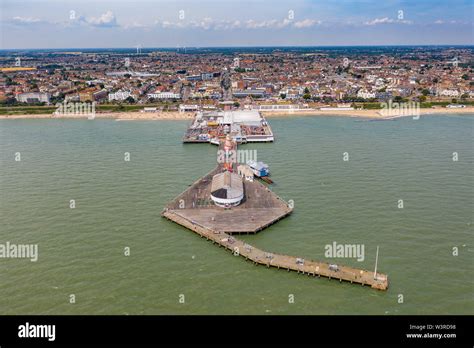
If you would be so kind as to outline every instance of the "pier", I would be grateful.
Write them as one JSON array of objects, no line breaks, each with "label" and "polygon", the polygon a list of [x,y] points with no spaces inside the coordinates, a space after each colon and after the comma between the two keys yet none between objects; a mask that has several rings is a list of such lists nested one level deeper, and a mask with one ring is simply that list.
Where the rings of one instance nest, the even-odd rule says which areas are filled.
[{"label": "pier", "polygon": [[287,203],[275,194],[266,186],[256,180],[252,182],[244,181],[244,185],[245,197],[242,203],[238,206],[227,209],[216,206],[210,199],[212,177],[222,171],[221,167],[217,166],[216,168],[201,178],[166,206],[165,210],[175,212],[181,217],[194,222],[212,230],[220,231],[232,234],[254,234],[290,214],[292,210]]},{"label": "pier", "polygon": [[[278,196],[259,180],[249,180],[243,179],[239,189],[244,191],[243,199],[234,206],[217,206],[211,197],[214,176],[219,176],[229,170],[235,174],[236,164],[220,163],[213,170],[199,179],[169,203],[165,207],[161,214],[165,218],[187,228],[202,237],[230,251],[236,256],[241,256],[257,265],[263,265],[269,268],[273,267],[314,277],[321,277],[358,284],[380,290],[388,290],[388,276],[382,273],[306,259],[299,257],[269,252],[257,248],[234,237],[237,234],[255,234],[291,214],[294,208]],[[230,136],[226,143],[220,142],[218,149],[229,148]],[[232,151],[237,151],[237,143],[233,142]]]},{"label": "pier", "polygon": [[336,270],[328,263],[302,259],[294,256],[267,252],[246,243],[234,237],[230,234],[204,226],[199,223],[189,220],[188,216],[184,216],[178,211],[165,209],[162,214],[165,218],[185,227],[209,241],[232,252],[234,256],[240,256],[252,262],[257,265],[263,265],[289,271],[294,271],[300,274],[315,277],[325,277],[331,279],[364,285],[368,285],[372,288],[385,291],[388,287],[388,279],[386,275],[379,273],[375,275],[373,271],[363,270],[345,266],[338,265]]},{"label": "pier", "polygon": [[230,111],[226,111],[198,112],[186,132],[183,138],[183,143],[206,143],[219,144],[219,140],[225,138],[226,134],[230,134],[238,143],[263,142],[274,142],[274,136],[271,127],[263,116],[257,110],[248,110]]}]

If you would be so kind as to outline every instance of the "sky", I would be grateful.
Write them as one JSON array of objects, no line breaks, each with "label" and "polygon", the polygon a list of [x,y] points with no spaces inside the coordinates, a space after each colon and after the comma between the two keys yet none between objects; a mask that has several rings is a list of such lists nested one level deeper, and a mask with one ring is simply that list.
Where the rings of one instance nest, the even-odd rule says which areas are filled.
[{"label": "sky", "polygon": [[474,45],[473,19],[474,15],[474,0],[314,0],[1,0],[0,49],[50,48],[132,48],[138,45],[142,47],[216,47],[242,46],[324,46],[357,45]]}]

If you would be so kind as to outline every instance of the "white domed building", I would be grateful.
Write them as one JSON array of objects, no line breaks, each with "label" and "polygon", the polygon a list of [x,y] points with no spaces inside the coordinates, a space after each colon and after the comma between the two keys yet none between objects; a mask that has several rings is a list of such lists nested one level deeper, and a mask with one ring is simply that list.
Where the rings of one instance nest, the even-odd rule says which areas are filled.
[{"label": "white domed building", "polygon": [[236,206],[240,204],[244,197],[244,191],[242,179],[238,174],[232,173],[226,170],[225,172],[214,175],[211,186],[211,198],[216,205],[224,208],[229,207]]}]

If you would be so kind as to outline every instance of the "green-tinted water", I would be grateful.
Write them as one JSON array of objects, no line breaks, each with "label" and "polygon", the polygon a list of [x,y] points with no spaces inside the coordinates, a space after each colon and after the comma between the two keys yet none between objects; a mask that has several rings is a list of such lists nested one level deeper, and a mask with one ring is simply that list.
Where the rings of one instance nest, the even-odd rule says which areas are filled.
[{"label": "green-tinted water", "polygon": [[[338,263],[369,269],[374,267],[376,245],[380,246],[379,271],[389,275],[390,287],[386,293],[369,288],[254,266],[203,240],[189,231],[161,218],[159,214],[165,204],[215,165],[216,147],[208,144],[184,145],[180,142],[188,122],[172,121],[117,122],[109,120],[4,120],[0,122],[0,218],[0,243],[39,243],[39,259],[36,263],[23,259],[0,259],[0,314],[372,314],[435,314],[474,313],[473,210],[474,185],[473,117],[423,117],[417,121],[408,118],[390,122],[361,122],[348,118],[311,117],[270,119],[277,141],[272,144],[247,144],[240,149],[258,149],[258,158],[269,164],[276,184],[272,189],[283,198],[295,201],[295,211],[290,217],[254,236],[245,236],[246,241],[266,250],[324,260],[324,246],[333,242],[365,245],[365,260],[333,259]],[[124,256],[124,247],[131,247],[131,256]],[[76,209],[69,209],[70,199],[76,200]],[[131,162],[124,161],[124,152],[130,152]],[[69,304],[70,294],[75,294],[76,304]],[[178,302],[180,293],[185,295],[185,305]],[[295,295],[295,304],[288,303],[289,294]],[[15,162],[15,152],[21,153],[21,162]],[[343,152],[348,152],[350,161],[343,161]],[[453,256],[453,247],[459,247],[459,256]],[[397,208],[399,198],[403,200],[404,209]],[[453,162],[453,152],[458,152],[459,160]],[[403,295],[404,303],[398,304],[399,294]]]}]

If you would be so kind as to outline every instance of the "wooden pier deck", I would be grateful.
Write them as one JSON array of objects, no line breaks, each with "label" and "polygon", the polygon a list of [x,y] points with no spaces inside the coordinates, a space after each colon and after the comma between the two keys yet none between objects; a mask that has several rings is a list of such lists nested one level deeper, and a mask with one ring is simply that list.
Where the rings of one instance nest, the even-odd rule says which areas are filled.
[{"label": "wooden pier deck", "polygon": [[[199,179],[173,200],[165,207],[161,214],[164,217],[191,230],[206,239],[233,252],[237,256],[241,256],[257,265],[264,265],[315,277],[324,277],[363,285],[368,285],[375,289],[382,290],[388,290],[388,276],[381,273],[374,274],[374,272],[340,265],[335,266],[328,263],[305,259],[302,263],[303,258],[281,254],[267,252],[235,238],[232,234],[256,233],[290,214],[293,209],[283,200],[262,183],[257,180],[251,182],[244,180],[244,199],[238,206],[227,209],[215,206],[210,199],[210,194],[212,179],[214,175],[223,171],[223,167],[220,163],[215,169]],[[222,149],[222,144],[218,147]]]},{"label": "wooden pier deck", "polygon": [[197,181],[181,194],[166,206],[166,209],[178,212],[183,217],[189,220],[211,229],[228,233],[249,234],[254,234],[290,214],[292,210],[285,201],[284,201],[263,184],[256,180],[252,182],[244,181],[244,187],[245,197],[243,201],[239,206],[228,209],[224,209],[216,206],[210,199],[210,191],[213,176],[223,170],[218,165],[215,169]]},{"label": "wooden pier deck", "polygon": [[303,264],[296,262],[299,258],[282,254],[272,253],[266,252],[240,240],[224,232],[206,227],[181,215],[179,211],[173,211],[165,209],[162,214],[166,218],[189,229],[204,238],[230,251],[236,256],[240,256],[255,263],[257,265],[263,265],[289,271],[295,271],[301,274],[316,277],[326,277],[331,279],[364,285],[368,285],[375,289],[382,290],[387,290],[388,286],[388,277],[378,272],[375,278],[374,272],[345,266],[338,265],[338,271],[330,270],[330,264],[311,260],[304,260]]}]

